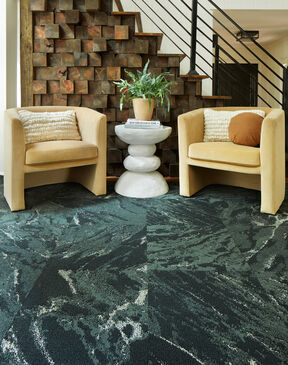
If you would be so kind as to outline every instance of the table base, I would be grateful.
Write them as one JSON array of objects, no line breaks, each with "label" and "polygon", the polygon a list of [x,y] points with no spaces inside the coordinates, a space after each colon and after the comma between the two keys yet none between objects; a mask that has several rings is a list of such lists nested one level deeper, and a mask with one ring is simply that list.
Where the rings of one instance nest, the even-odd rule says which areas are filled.
[{"label": "table base", "polygon": [[117,182],[115,186],[115,191],[119,194],[127,197],[142,198],[150,198],[155,197],[166,194],[169,190],[168,185],[163,176],[157,171],[145,173],[138,172],[126,171],[121,176]]}]

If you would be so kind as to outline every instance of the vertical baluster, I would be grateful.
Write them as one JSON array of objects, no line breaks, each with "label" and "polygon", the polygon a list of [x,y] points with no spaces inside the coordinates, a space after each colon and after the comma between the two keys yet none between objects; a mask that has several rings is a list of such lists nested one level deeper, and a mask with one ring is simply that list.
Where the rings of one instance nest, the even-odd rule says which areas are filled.
[{"label": "vertical baluster", "polygon": [[218,38],[218,34],[214,34],[213,37],[214,56],[213,83],[213,95],[218,95],[219,91],[219,49]]},{"label": "vertical baluster", "polygon": [[288,69],[286,65],[285,65],[283,69],[283,109],[285,113],[285,122],[286,120],[285,127],[286,145],[286,155],[288,152]]},{"label": "vertical baluster", "polygon": [[198,4],[198,0],[193,0],[192,3],[192,13],[191,32],[191,43],[190,62],[190,68],[189,75],[198,75],[198,73],[196,70],[196,53],[197,33],[197,18]]}]

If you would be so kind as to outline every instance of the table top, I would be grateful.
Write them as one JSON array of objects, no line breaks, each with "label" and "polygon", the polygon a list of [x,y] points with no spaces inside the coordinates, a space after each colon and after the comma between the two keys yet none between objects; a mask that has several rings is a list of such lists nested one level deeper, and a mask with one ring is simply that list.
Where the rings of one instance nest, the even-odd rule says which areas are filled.
[{"label": "table top", "polygon": [[124,124],[115,126],[115,133],[120,139],[128,144],[155,144],[165,140],[172,132],[172,128],[168,126],[162,126],[161,128],[153,129],[141,129],[125,128]]}]

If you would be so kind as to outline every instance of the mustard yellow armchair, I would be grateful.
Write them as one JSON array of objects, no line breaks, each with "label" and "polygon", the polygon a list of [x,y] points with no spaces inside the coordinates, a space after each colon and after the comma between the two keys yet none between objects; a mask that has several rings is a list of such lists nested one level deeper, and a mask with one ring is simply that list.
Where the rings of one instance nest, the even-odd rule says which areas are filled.
[{"label": "mustard yellow armchair", "polygon": [[232,107],[228,108],[211,108],[215,110],[228,110],[226,111],[257,109],[265,111],[265,117],[262,126],[260,148],[237,145],[231,142],[203,142],[204,130],[204,109],[200,109],[183,114],[178,117],[179,161],[180,185],[180,195],[190,197],[205,186],[212,184],[223,184],[258,190],[261,191],[261,212],[275,214],[284,200],[285,192],[285,120],[283,110],[266,108]]},{"label": "mustard yellow armchair", "polygon": [[[25,202],[24,189],[49,184],[67,182],[77,182],[81,184],[96,195],[106,194],[106,154],[107,134],[106,116],[96,111],[87,108],[77,107],[45,107],[31,107],[8,109],[5,113],[5,125],[4,129],[5,139],[5,144],[4,195],[12,212],[25,209]],[[35,112],[53,112],[69,110],[75,110],[82,141],[71,140],[50,141],[27,144],[25,146],[23,123],[19,120],[18,109],[23,109]]]}]

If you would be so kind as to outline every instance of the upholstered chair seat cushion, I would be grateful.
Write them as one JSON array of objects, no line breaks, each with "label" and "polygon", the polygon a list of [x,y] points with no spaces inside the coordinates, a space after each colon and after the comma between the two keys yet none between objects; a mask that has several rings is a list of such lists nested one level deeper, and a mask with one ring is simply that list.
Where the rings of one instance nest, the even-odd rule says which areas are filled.
[{"label": "upholstered chair seat cushion", "polygon": [[244,166],[260,166],[260,149],[255,147],[251,147],[240,145],[235,144],[231,142],[208,142],[202,143],[196,143],[190,144],[189,148],[188,157],[195,159],[233,164]]},{"label": "upholstered chair seat cushion", "polygon": [[30,144],[26,144],[26,159],[25,163],[28,165],[41,164],[61,162],[79,160],[96,159],[98,153],[97,146],[83,141],[69,140],[62,140],[60,141],[49,141]]}]

